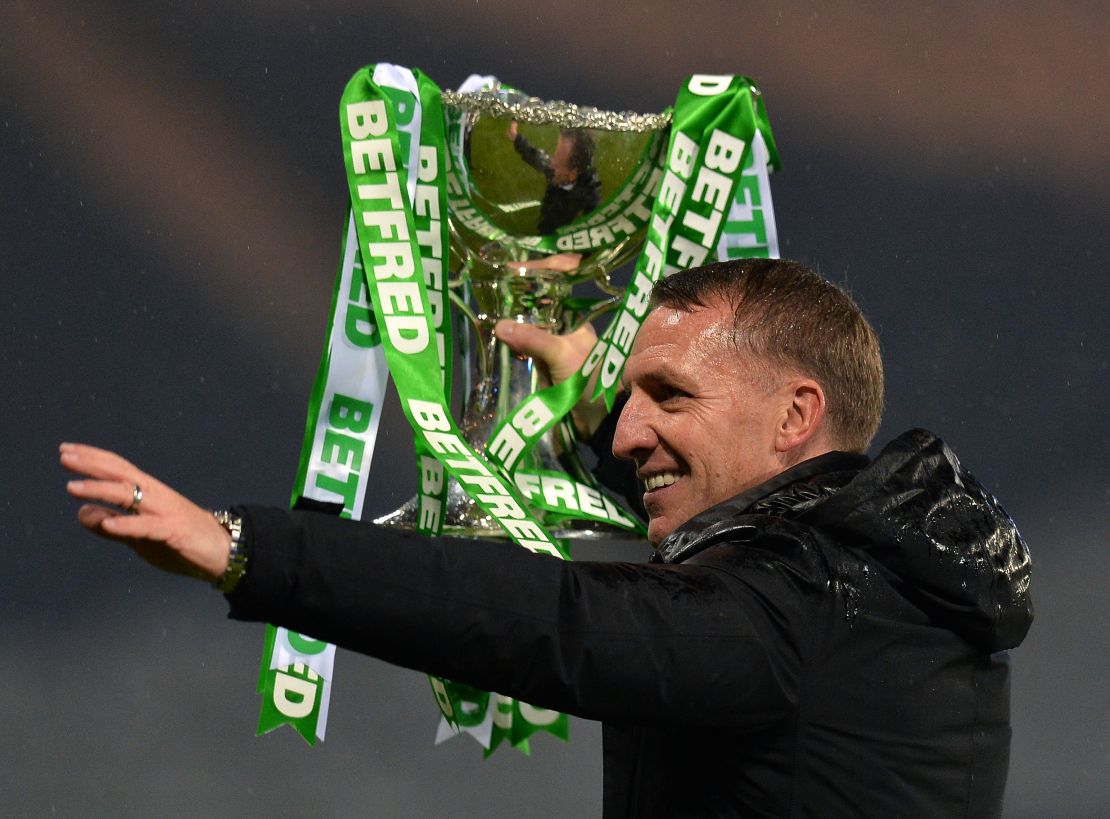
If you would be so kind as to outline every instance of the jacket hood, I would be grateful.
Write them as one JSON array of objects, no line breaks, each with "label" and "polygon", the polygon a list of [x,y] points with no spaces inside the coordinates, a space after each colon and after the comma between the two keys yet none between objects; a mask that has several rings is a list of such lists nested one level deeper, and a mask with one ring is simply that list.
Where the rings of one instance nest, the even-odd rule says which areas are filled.
[{"label": "jacket hood", "polygon": [[763,484],[695,517],[660,544],[659,557],[668,562],[680,561],[743,526],[751,529],[754,515],[777,515],[802,522],[877,564],[897,592],[926,613],[935,624],[952,630],[981,650],[993,652],[1018,646],[1032,623],[1029,552],[1013,521],[941,440],[926,430],[911,430],[890,442],[874,460],[834,452],[805,462]]}]

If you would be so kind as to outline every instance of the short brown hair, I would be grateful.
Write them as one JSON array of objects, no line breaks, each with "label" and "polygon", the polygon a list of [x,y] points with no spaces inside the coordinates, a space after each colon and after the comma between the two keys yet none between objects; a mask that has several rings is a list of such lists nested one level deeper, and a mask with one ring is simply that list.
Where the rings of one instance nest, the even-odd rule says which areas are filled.
[{"label": "short brown hair", "polygon": [[792,367],[821,384],[825,391],[830,431],[837,447],[850,451],[864,452],[877,430],[883,410],[883,369],[877,336],[849,295],[803,264],[794,261],[770,259],[736,259],[681,271],[655,283],[651,303],[689,311],[718,298],[728,301],[735,310],[734,341],[770,363]]}]

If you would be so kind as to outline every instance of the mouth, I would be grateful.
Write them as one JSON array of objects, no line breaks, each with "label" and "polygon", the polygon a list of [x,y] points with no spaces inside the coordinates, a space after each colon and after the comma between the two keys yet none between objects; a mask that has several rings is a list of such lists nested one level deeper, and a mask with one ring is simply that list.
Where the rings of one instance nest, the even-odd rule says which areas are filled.
[{"label": "mouth", "polygon": [[673,472],[665,471],[646,476],[642,476],[642,481],[646,492],[649,493],[665,487],[673,485],[682,475],[677,472]]}]

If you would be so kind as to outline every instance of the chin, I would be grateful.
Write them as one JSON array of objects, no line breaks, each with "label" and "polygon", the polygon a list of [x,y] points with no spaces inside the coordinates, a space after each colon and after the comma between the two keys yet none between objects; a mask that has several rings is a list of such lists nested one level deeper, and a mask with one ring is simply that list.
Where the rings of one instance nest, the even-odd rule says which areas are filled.
[{"label": "chin", "polygon": [[661,522],[649,521],[648,530],[648,539],[652,546],[657,546],[676,528]]}]

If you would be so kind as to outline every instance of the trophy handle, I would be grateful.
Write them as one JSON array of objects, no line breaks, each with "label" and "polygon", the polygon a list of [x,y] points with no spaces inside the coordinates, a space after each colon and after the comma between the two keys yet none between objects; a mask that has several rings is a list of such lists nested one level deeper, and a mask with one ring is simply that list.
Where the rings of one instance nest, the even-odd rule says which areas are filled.
[{"label": "trophy handle", "polygon": [[588,310],[580,314],[574,314],[574,321],[566,323],[569,332],[573,332],[579,329],[587,323],[590,323],[602,315],[615,309],[621,300],[619,296],[614,296],[600,301]]},{"label": "trophy handle", "polygon": [[477,350],[478,360],[478,372],[487,373],[491,371],[490,352],[486,344],[480,342],[482,337],[480,323],[476,314],[463,297],[459,295],[458,288],[462,286],[463,280],[459,279],[457,283],[453,281],[447,289],[449,299],[470,323],[475,341],[473,345]]},{"label": "trophy handle", "polygon": [[613,286],[611,279],[610,272],[633,258],[638,252],[642,242],[635,237],[628,237],[620,242],[598,252],[577,269],[581,280],[592,278],[599,289],[611,296],[622,297],[625,289]]},{"label": "trophy handle", "polygon": [[448,288],[448,296],[451,301],[464,315],[471,323],[476,332],[479,328],[479,321],[477,316],[472,309],[460,295],[458,295],[456,287],[453,286]]}]

